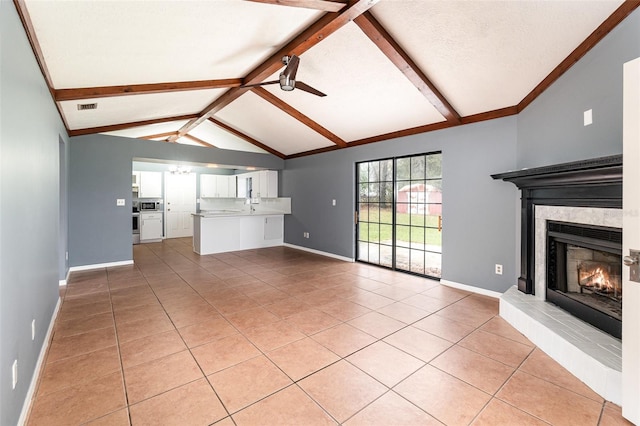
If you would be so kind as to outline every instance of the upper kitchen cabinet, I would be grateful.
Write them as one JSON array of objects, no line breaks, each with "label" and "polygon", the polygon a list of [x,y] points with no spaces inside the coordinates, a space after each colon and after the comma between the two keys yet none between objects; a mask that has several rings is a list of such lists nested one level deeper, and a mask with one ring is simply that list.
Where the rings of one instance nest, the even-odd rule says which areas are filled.
[{"label": "upper kitchen cabinet", "polygon": [[139,189],[138,194],[139,198],[162,198],[162,172],[153,172],[141,171],[140,174],[139,185]]},{"label": "upper kitchen cabinet", "polygon": [[217,175],[217,185],[218,197],[225,198],[236,198],[236,176]]},{"label": "upper kitchen cabinet", "polygon": [[217,191],[217,182],[216,175],[206,174],[200,174],[200,198],[215,198]]},{"label": "upper kitchen cabinet", "polygon": [[205,174],[200,175],[200,198],[236,198],[236,176]]},{"label": "upper kitchen cabinet", "polygon": [[259,172],[259,192],[256,196],[263,198],[278,198],[278,172],[271,170],[263,170]]},{"label": "upper kitchen cabinet", "polygon": [[138,193],[139,189],[140,176],[140,172],[138,172],[134,171],[133,173],[132,171],[132,191],[136,193]]}]

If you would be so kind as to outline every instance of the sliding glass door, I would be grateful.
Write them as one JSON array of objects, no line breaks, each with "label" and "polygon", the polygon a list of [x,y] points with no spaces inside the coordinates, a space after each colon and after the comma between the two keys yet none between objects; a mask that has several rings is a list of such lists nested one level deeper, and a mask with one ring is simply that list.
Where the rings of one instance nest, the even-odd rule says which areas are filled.
[{"label": "sliding glass door", "polygon": [[357,260],[395,269],[436,278],[441,277],[442,241],[442,191],[441,152],[417,155],[358,163],[356,168],[358,181],[356,214],[357,218]]}]

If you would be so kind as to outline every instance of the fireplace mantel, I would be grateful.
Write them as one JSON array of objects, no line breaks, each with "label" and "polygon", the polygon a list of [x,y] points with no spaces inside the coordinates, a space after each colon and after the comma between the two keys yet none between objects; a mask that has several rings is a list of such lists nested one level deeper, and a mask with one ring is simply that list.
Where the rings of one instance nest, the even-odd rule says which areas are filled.
[{"label": "fireplace mantel", "polygon": [[491,175],[493,179],[514,183],[521,191],[521,274],[518,280],[518,290],[528,294],[535,294],[535,262],[535,205],[585,207],[622,208],[622,155],[610,156],[507,172]]}]

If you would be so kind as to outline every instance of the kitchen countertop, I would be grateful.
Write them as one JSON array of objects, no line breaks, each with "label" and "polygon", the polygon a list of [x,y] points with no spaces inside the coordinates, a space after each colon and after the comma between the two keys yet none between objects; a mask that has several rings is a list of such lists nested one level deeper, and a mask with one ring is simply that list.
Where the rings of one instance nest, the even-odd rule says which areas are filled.
[{"label": "kitchen countertop", "polygon": [[259,210],[255,211],[243,210],[213,210],[209,211],[202,211],[199,213],[192,213],[192,216],[198,216],[204,218],[227,217],[250,216],[280,215],[286,214],[281,211],[273,210]]}]

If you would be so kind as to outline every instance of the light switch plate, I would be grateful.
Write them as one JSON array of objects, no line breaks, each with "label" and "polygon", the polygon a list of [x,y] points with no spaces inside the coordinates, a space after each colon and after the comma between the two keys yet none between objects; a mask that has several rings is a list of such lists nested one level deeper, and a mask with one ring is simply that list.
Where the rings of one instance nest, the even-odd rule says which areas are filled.
[{"label": "light switch plate", "polygon": [[125,206],[125,199],[117,199],[117,204],[115,205],[120,206]]},{"label": "light switch plate", "polygon": [[18,361],[17,359],[13,361],[12,368],[12,389],[15,389],[16,386],[18,381]]},{"label": "light switch plate", "polygon": [[593,124],[592,109],[590,109],[585,111],[584,112],[584,126],[587,126]]}]

